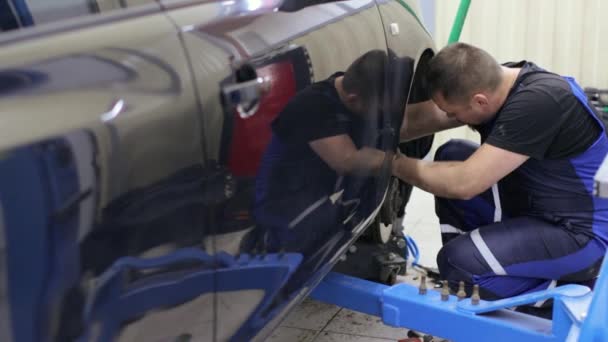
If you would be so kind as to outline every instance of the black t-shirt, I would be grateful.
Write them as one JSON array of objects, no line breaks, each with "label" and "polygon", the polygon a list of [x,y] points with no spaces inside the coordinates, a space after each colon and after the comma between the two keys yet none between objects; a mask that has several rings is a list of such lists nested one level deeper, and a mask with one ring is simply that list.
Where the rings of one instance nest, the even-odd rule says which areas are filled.
[{"label": "black t-shirt", "polygon": [[344,74],[336,73],[329,78],[311,85],[295,95],[272,123],[273,137],[263,156],[258,174],[257,185],[260,199],[267,196],[280,198],[297,194],[298,197],[315,196],[328,193],[332,191],[338,178],[337,173],[314,152],[309,143],[316,140],[349,133],[351,126],[353,115],[344,105],[341,101],[334,85],[335,78]]},{"label": "black t-shirt", "polygon": [[601,128],[573,94],[567,81],[558,75],[547,72],[530,62],[523,61],[518,63],[505,63],[506,67],[522,68],[503,106],[496,115],[494,124],[485,142],[491,145],[507,150],[529,156],[535,159],[556,159],[565,158],[577,155],[583,152],[596,141],[601,133]]},{"label": "black t-shirt", "polygon": [[273,131],[283,143],[290,145],[305,144],[307,147],[309,142],[320,139],[344,134],[348,134],[351,114],[341,101],[333,83],[336,78],[344,74],[339,71],[326,80],[315,83],[298,93],[286,106],[277,118],[273,121],[272,126]]}]

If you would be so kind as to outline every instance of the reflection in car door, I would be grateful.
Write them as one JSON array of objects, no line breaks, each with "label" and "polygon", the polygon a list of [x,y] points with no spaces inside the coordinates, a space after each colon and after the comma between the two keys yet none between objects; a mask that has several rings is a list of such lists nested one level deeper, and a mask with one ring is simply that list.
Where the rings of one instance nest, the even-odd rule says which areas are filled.
[{"label": "reflection in car door", "polygon": [[[266,1],[233,0],[221,2],[205,3],[164,2],[165,8],[181,30],[191,63],[203,111],[203,126],[208,164],[214,164],[234,182],[227,199],[214,208],[211,225],[213,237],[205,240],[206,249],[227,262],[217,263],[215,338],[219,341],[229,340],[240,341],[267,335],[290,306],[309,292],[375,215],[385,193],[389,178],[388,163],[384,163],[382,171],[372,176],[340,176],[332,171],[331,189],[326,188],[313,169],[293,168],[277,177],[261,180],[270,159],[273,137],[272,123],[294,96],[315,82],[323,81],[336,72],[343,71],[359,57],[372,50],[379,50],[386,55],[386,44],[380,16],[373,0],[356,0],[310,6],[293,12],[276,11],[281,2]],[[352,122],[349,135],[356,145],[390,151],[395,147],[394,123],[384,119],[379,105],[370,110],[374,117]],[[259,198],[272,187],[279,198],[260,213]]]}]

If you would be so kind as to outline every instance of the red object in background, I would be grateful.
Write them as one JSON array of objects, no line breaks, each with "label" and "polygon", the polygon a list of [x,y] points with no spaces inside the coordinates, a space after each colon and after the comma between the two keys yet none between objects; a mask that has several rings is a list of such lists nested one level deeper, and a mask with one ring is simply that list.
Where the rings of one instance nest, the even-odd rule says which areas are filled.
[{"label": "red object in background", "polygon": [[293,66],[291,62],[285,61],[272,64],[256,69],[258,77],[268,78],[270,82],[270,87],[268,91],[262,98],[257,112],[249,118],[244,119],[234,112],[234,126],[228,161],[228,166],[232,174],[238,177],[253,177],[256,173],[262,156],[271,138],[271,124],[288,102],[296,94],[296,85]]}]

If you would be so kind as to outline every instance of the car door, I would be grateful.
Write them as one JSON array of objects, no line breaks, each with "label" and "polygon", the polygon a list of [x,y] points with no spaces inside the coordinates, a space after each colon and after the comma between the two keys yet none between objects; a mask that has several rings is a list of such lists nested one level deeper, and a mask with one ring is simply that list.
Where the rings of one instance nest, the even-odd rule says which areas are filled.
[{"label": "car door", "polygon": [[[181,31],[190,58],[203,113],[203,123],[207,160],[234,182],[226,199],[217,205],[213,217],[214,237],[206,241],[206,249],[228,261],[218,267],[215,338],[219,341],[230,340],[239,341],[267,335],[290,307],[309,292],[375,216],[386,191],[390,173],[388,166],[395,140],[395,125],[375,107],[374,120],[353,126],[351,137],[359,147],[368,146],[389,152],[382,170],[377,175],[336,177],[335,188],[326,190],[309,171],[293,170],[301,173],[289,184],[282,183],[282,177],[263,184],[260,179],[272,137],[272,123],[294,96],[314,82],[322,81],[338,71],[344,71],[355,59],[371,50],[379,50],[386,54],[386,44],[380,16],[374,1],[356,0],[322,4],[297,1],[260,1],[231,0],[212,2],[184,1],[165,1],[161,2]],[[256,212],[258,195],[273,185],[281,199],[269,208],[280,221],[290,219],[290,229],[282,225],[274,226],[266,221],[266,212]],[[307,196],[311,193],[317,193],[321,201]],[[322,202],[325,195],[336,202]]]},{"label": "car door", "polygon": [[156,1],[74,1],[55,2],[38,1],[4,1],[11,6],[11,16],[2,17],[2,27],[10,29],[0,34],[0,112],[3,130],[0,139],[0,201],[1,205],[0,242],[0,341],[147,340],[151,337],[174,340],[192,327],[181,325],[184,310],[198,309],[209,316],[197,315],[201,340],[213,340],[213,309],[205,310],[213,300],[214,277],[212,257],[201,247],[208,232],[208,210],[225,188],[216,188],[218,173],[206,165],[201,117],[188,62],[174,24],[164,13]]}]

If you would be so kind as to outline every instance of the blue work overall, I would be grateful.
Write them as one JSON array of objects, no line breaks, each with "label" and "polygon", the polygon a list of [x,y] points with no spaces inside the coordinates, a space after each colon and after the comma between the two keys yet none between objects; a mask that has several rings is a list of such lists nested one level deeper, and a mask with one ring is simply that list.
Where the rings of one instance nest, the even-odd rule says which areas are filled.
[{"label": "blue work overall", "polygon": [[[473,284],[479,284],[482,296],[487,299],[503,298],[553,287],[559,282],[590,283],[596,277],[608,244],[608,199],[601,199],[593,196],[593,178],[608,151],[608,142],[603,125],[589,105],[584,93],[572,78],[566,78],[573,94],[602,128],[602,132],[594,143],[583,153],[570,158],[537,160],[531,158],[487,191],[469,200],[453,200],[436,197],[436,211],[440,221],[444,246],[440,251],[437,258],[440,273],[449,283],[452,288],[458,288],[458,281],[465,281],[468,289]],[[434,160],[465,160],[475,151],[478,145],[468,141],[452,140],[439,148]],[[480,131],[483,143],[491,131],[493,122]]]}]

